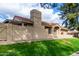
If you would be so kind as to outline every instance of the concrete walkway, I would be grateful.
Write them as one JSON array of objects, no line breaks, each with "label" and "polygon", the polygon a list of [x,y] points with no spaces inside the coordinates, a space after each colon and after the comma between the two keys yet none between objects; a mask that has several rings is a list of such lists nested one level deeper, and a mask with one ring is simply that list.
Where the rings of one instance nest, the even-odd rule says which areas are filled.
[{"label": "concrete walkway", "polygon": [[79,51],[76,52],[71,55],[72,56],[79,56]]}]

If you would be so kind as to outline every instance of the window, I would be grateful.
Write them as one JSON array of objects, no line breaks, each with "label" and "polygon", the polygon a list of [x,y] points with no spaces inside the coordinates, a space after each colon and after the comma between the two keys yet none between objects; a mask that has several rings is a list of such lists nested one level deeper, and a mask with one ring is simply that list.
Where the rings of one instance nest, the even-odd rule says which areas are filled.
[{"label": "window", "polygon": [[50,28],[48,28],[48,34],[51,34],[52,33],[52,29]]},{"label": "window", "polygon": [[61,32],[61,35],[63,35],[63,32]]}]

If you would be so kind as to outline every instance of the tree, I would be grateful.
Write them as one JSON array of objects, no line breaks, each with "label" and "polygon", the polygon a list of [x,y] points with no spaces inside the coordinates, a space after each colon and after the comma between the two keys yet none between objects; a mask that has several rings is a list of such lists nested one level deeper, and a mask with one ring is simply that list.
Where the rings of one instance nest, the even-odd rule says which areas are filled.
[{"label": "tree", "polygon": [[52,8],[57,7],[58,4],[56,3],[40,3],[40,6],[46,9],[51,9]]},{"label": "tree", "polygon": [[79,18],[78,20],[79,14],[79,4],[77,3],[64,3],[66,4],[62,4],[64,5],[60,7],[61,15],[62,17],[60,18],[64,19],[64,21],[62,25],[65,24],[65,28],[66,27],[70,29],[77,29],[77,28],[79,25],[79,20],[78,22]]},{"label": "tree", "polygon": [[79,16],[79,4],[77,3],[62,3],[62,5],[55,3],[40,3],[41,7],[45,8],[49,8],[47,9],[56,7],[60,5],[59,11],[60,9],[61,14],[60,14],[62,19],[64,20],[62,24],[62,25],[66,25],[64,26],[70,29],[77,29],[79,25],[79,18],[78,20]]}]

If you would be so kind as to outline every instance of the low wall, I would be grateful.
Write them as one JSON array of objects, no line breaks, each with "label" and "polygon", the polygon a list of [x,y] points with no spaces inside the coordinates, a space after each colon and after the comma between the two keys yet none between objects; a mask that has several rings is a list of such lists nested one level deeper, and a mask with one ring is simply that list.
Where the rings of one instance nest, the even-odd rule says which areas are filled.
[{"label": "low wall", "polygon": [[9,43],[13,41],[27,41],[34,40],[43,39],[47,39],[48,38],[48,34],[46,30],[45,31],[44,27],[39,28],[35,28],[32,26],[22,26],[18,25],[6,24],[1,24],[0,27],[1,32],[0,33],[0,40],[1,42],[5,41],[9,41],[7,42]]}]

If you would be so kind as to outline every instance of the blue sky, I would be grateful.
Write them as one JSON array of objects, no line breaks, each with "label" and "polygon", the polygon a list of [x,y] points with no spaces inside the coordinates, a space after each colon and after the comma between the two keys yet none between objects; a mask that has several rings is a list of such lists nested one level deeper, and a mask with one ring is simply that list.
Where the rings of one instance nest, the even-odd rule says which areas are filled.
[{"label": "blue sky", "polygon": [[42,12],[42,20],[44,21],[57,23],[61,24],[63,22],[60,20],[60,16],[58,14],[61,12],[56,9],[58,8],[46,9],[42,8],[39,3],[0,3],[0,22],[4,21],[6,19],[11,19],[16,15],[26,17],[26,18],[30,18],[30,12],[32,9],[36,9]]}]

